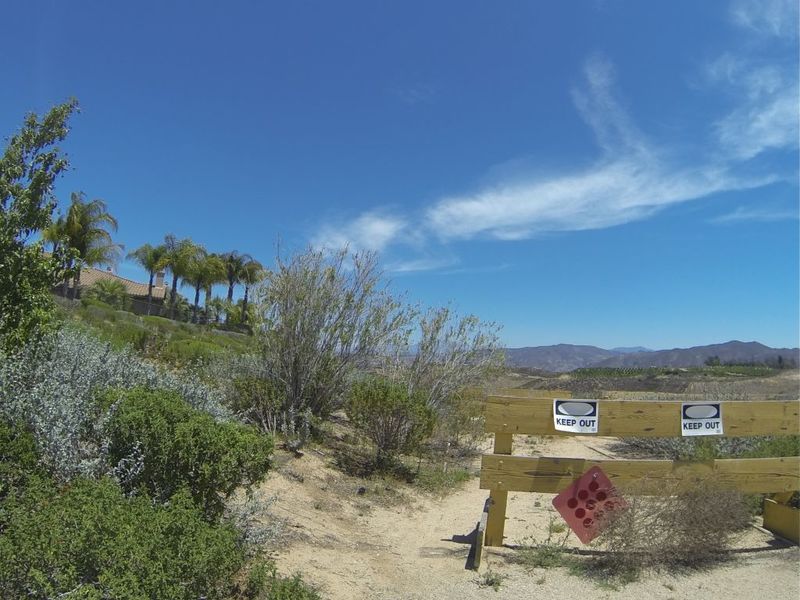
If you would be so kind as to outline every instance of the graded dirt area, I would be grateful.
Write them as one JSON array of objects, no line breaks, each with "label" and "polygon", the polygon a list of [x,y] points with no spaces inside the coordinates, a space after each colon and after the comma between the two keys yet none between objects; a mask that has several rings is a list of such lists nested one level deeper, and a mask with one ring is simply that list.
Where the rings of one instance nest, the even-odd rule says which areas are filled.
[{"label": "graded dirt area", "polygon": [[[384,598],[416,600],[428,599],[463,600],[486,598],[646,598],[667,599],[758,598],[797,600],[800,595],[800,550],[775,543],[775,538],[752,527],[736,541],[739,551],[727,564],[710,570],[679,574],[649,574],[617,589],[570,574],[565,568],[527,570],[513,562],[515,544],[546,539],[553,511],[549,494],[510,493],[505,548],[486,548],[480,571],[465,569],[470,548],[470,538],[488,493],[479,489],[477,476],[443,499],[422,494],[401,486],[402,490],[359,489],[358,482],[329,467],[329,457],[310,451],[300,459],[288,459],[264,485],[264,492],[278,496],[270,511],[274,517],[284,520],[283,537],[275,544],[277,564],[282,572],[302,571],[304,578],[318,586],[326,598],[337,600]],[[521,436],[515,453],[594,458],[611,456],[611,440],[600,438],[555,438],[534,441]],[[480,585],[489,570],[501,578],[499,590]]]}]

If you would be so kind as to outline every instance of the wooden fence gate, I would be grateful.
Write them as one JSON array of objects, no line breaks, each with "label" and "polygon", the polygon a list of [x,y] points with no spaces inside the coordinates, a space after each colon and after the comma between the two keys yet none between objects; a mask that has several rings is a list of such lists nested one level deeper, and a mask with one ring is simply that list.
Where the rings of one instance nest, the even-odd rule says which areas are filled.
[{"label": "wooden fence gate", "polygon": [[[787,505],[793,493],[800,490],[800,457],[722,459],[701,461],[641,460],[593,460],[589,459],[512,456],[514,434],[561,436],[578,434],[555,430],[553,415],[553,399],[570,397],[569,393],[531,390],[488,396],[485,414],[485,431],[494,434],[494,453],[482,455],[480,488],[491,490],[477,532],[474,566],[480,565],[482,545],[499,547],[503,543],[508,491],[558,493],[594,465],[600,466],[613,483],[623,488],[636,482],[644,494],[656,495],[713,475],[720,484],[747,493],[761,493],[773,495],[764,502],[764,527],[798,544],[800,536],[800,511]],[[598,400],[598,432],[589,435],[619,437],[681,437],[681,408],[685,401],[658,402],[619,400]],[[780,436],[800,433],[800,402],[796,401],[720,401],[724,436]]]}]

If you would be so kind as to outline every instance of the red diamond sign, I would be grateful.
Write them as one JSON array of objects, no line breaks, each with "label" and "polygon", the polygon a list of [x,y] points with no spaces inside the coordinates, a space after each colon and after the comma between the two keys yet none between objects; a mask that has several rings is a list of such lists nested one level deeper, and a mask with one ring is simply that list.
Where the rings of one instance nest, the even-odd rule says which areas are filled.
[{"label": "red diamond sign", "polygon": [[553,499],[553,505],[562,516],[581,542],[585,544],[591,541],[600,533],[605,516],[612,511],[627,508],[627,502],[621,497],[609,479],[599,467],[594,466]]}]

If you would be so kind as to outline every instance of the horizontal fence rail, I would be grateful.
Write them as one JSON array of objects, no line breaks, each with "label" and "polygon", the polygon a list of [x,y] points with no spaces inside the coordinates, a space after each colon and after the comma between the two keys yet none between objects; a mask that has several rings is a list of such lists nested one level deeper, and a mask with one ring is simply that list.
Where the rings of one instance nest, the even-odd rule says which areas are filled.
[{"label": "horizontal fence rail", "polygon": [[[617,437],[681,437],[681,401],[656,402],[624,400],[601,400],[599,404],[598,433],[593,435]],[[720,401],[723,424],[723,435],[728,437],[790,435],[800,434],[800,401]],[[496,433],[542,435],[582,435],[574,433],[554,430],[552,400],[558,396],[532,398],[493,395],[488,397],[485,415],[485,431]]]},{"label": "horizontal fence rail", "polygon": [[[599,466],[623,494],[666,495],[709,481],[716,485],[748,493],[772,494],[774,498],[765,500],[764,527],[797,543],[800,539],[800,511],[787,505],[793,493],[800,490],[800,457],[722,459],[705,461],[637,460],[591,460],[587,459],[513,456],[513,436],[517,434],[559,436],[568,435],[623,437],[682,437],[682,404],[720,404],[724,437],[800,435],[800,401],[745,401],[683,400],[669,401],[597,400],[597,433],[580,433],[554,430],[553,399],[569,399],[570,393],[559,390],[496,390],[487,398],[485,410],[485,430],[494,434],[494,453],[482,456],[480,487],[489,490],[488,510],[477,527],[477,545],[498,546],[503,544],[508,492],[560,493],[592,467]],[[480,552],[476,552],[476,566],[480,561]]]},{"label": "horizontal fence rail", "polygon": [[800,490],[800,457],[736,459],[722,459],[706,461],[634,460],[594,460],[575,458],[530,457],[486,454],[481,458],[480,489],[546,493],[558,493],[570,485],[577,478],[594,466],[599,466],[621,490],[629,488],[642,495],[669,495],[679,489],[691,487],[694,483],[712,478],[716,484],[746,493],[776,493]]}]

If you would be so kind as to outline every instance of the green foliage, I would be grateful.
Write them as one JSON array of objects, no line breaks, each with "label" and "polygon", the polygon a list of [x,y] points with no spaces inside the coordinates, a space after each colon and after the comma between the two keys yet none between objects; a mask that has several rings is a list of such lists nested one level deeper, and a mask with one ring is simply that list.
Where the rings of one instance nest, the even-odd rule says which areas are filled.
[{"label": "green foliage", "polygon": [[751,450],[744,453],[743,456],[751,458],[785,457],[800,456],[800,435],[792,435],[788,436],[784,436],[761,438],[757,440],[757,445]]},{"label": "green foliage", "polygon": [[94,283],[83,295],[82,297],[99,301],[116,309],[124,309],[128,307],[130,303],[130,299],[123,283],[119,281],[111,279],[101,279]]},{"label": "green foliage", "polygon": [[41,474],[36,444],[35,437],[22,426],[13,426],[4,421],[0,420],[0,503],[8,494],[24,487],[29,477],[34,474]]},{"label": "green foliage", "polygon": [[270,455],[273,447],[271,438],[259,433],[250,427],[234,423],[218,423],[209,415],[193,409],[175,393],[140,389],[114,395],[103,400],[108,403],[113,401],[111,418],[106,431],[109,441],[109,457],[115,464],[139,455],[143,457],[141,467],[133,471],[123,484],[130,492],[141,487],[158,502],[166,502],[181,488],[187,488],[195,502],[211,517],[220,515],[224,507],[223,499],[229,497],[239,486],[249,486],[263,479],[270,466]]},{"label": "green foliage", "polygon": [[456,489],[462,484],[470,480],[472,475],[469,469],[457,466],[451,468],[447,462],[442,465],[438,464],[428,465],[421,467],[414,477],[413,481],[416,486],[430,493],[437,494],[441,494],[450,493]]},{"label": "green foliage", "polygon": [[346,414],[356,428],[369,438],[377,448],[376,464],[380,469],[390,465],[397,454],[413,451],[428,436],[432,433],[436,419],[436,412],[426,403],[426,396],[422,393],[409,394],[407,388],[382,377],[368,377],[354,384],[345,405]]},{"label": "green foliage", "polygon": [[65,139],[69,130],[66,122],[77,108],[77,103],[73,100],[52,108],[41,120],[34,114],[27,115],[21,130],[11,138],[0,159],[0,344],[9,350],[17,347],[38,328],[50,322],[53,310],[50,290],[59,276],[56,257],[45,257],[41,243],[28,244],[29,237],[50,225],[54,204],[53,188],[55,180],[68,166],[68,161],[55,144]]},{"label": "green foliage", "polygon": [[211,358],[226,351],[222,345],[203,339],[194,339],[177,337],[166,342],[160,352],[160,357],[170,362],[177,364],[186,364],[200,361]]},{"label": "green foliage", "polygon": [[415,347],[411,345],[411,329],[401,332],[387,349],[388,359],[383,371],[392,374],[392,379],[405,382],[410,393],[424,393],[427,404],[441,414],[448,410],[448,401],[458,400],[460,391],[469,386],[481,385],[491,374],[497,374],[504,360],[504,353],[499,350],[499,328],[496,324],[483,322],[473,315],[459,316],[449,307],[439,307],[419,314],[416,310],[410,311],[418,331]]},{"label": "green foliage", "polygon": [[212,329],[155,316],[139,316],[132,313],[118,310],[96,300],[83,298],[79,307],[65,306],[63,312],[67,319],[80,323],[104,340],[110,342],[117,350],[129,345],[147,355],[177,365],[184,365],[197,361],[204,361],[228,353],[237,354],[250,353],[255,350],[255,343],[251,336],[233,332]]},{"label": "green foliage", "polygon": [[263,377],[247,376],[240,376],[233,380],[231,399],[228,406],[234,413],[238,414],[250,422],[255,424],[265,431],[276,433],[282,421],[282,414],[287,409],[281,389],[271,380]]},{"label": "green foliage", "polygon": [[484,412],[486,393],[481,389],[473,387],[468,387],[450,395],[439,406],[437,423],[432,443],[439,447],[448,447],[463,455],[477,452],[481,442],[485,439],[486,435],[484,428]]},{"label": "green foliage", "polygon": [[527,569],[544,568],[551,568],[567,566],[571,566],[574,559],[570,554],[566,546],[570,534],[569,530],[556,538],[556,535],[562,533],[557,531],[560,520],[555,517],[551,517],[548,526],[546,539],[540,542],[534,539],[526,540],[519,547],[513,558],[514,562],[521,564]]},{"label": "green foliage", "polygon": [[505,580],[507,576],[496,572],[489,568],[480,576],[478,583],[482,587],[488,587],[492,589],[496,592],[499,592],[503,581]]},{"label": "green foliage", "polygon": [[208,523],[185,491],[176,492],[167,506],[154,505],[147,496],[125,498],[117,484],[108,478],[97,481],[78,479],[59,491],[48,480],[36,479],[24,493],[12,496],[3,503],[0,543],[0,598],[53,598],[70,593],[69,597],[124,600],[159,598],[194,600],[201,597],[211,599],[229,597],[232,579],[244,562],[243,550],[238,543],[238,534],[231,526]]},{"label": "green foliage", "polygon": [[274,564],[266,561],[260,561],[251,567],[245,584],[244,595],[248,600],[321,600],[321,596],[315,589],[304,582],[299,574],[288,577],[282,577],[278,574]]},{"label": "green foliage", "polygon": [[256,328],[266,368],[280,385],[291,416],[300,416],[309,411],[315,416],[325,418],[340,405],[348,386],[349,379],[356,369],[381,352],[383,347],[393,338],[406,320],[406,314],[399,302],[390,296],[382,283],[375,255],[358,253],[351,255],[345,250],[332,254],[310,250],[293,256],[287,262],[278,257],[276,270],[267,273],[266,284],[260,288],[260,327]]}]

